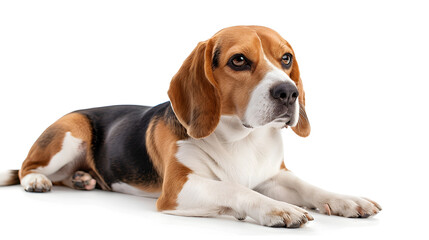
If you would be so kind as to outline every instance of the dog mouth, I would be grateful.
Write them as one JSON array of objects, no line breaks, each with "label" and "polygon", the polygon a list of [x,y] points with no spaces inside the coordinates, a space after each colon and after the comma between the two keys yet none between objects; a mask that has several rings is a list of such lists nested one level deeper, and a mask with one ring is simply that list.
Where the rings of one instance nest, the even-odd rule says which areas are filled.
[{"label": "dog mouth", "polygon": [[[284,128],[285,127],[291,126],[292,122],[292,116],[290,113],[286,112],[287,113],[283,113],[278,116],[271,118],[271,120],[268,120],[264,125],[271,123],[284,124]],[[242,122],[242,126],[249,129],[253,128],[255,127],[245,122]]]},{"label": "dog mouth", "polygon": [[281,115],[274,118],[275,120],[286,119],[291,119],[291,114],[288,112],[286,112],[282,114]]},{"label": "dog mouth", "polygon": [[277,123],[284,123],[284,127],[286,127],[286,128],[292,124],[292,117],[289,113],[285,113],[280,116],[275,118],[272,122]]}]

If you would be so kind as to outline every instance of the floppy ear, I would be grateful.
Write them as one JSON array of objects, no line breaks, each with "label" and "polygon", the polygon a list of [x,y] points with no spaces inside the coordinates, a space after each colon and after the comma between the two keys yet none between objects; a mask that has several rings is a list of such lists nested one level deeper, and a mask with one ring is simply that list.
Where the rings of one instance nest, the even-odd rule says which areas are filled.
[{"label": "floppy ear", "polygon": [[296,126],[291,129],[298,135],[302,137],[307,137],[310,133],[311,129],[305,108],[305,93],[303,87],[302,79],[300,78],[300,74],[298,65],[295,57],[293,57],[293,67],[290,75],[292,79],[297,85],[297,86],[299,93],[299,98],[298,96],[300,110],[299,108],[299,120]]},{"label": "floppy ear", "polygon": [[205,42],[200,42],[197,46],[184,62],[180,69],[172,79],[168,93],[172,106],[174,112],[179,121],[187,130],[187,134],[194,138],[202,138],[211,134],[219,123],[221,107],[219,90],[213,76],[212,67],[213,43],[212,39]]}]

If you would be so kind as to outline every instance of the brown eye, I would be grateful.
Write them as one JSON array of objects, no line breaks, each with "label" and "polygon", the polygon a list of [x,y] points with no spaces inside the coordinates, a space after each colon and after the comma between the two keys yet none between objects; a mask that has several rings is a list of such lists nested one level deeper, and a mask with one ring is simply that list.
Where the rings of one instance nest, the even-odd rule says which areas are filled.
[{"label": "brown eye", "polygon": [[289,53],[287,53],[283,55],[282,58],[281,62],[283,67],[284,68],[288,69],[288,67],[289,69],[292,63],[292,55]]},{"label": "brown eye", "polygon": [[232,56],[228,62],[228,65],[234,70],[239,71],[246,70],[250,69],[251,62],[242,54],[234,54],[236,55]]},{"label": "brown eye", "polygon": [[235,57],[232,61],[233,65],[237,67],[240,67],[246,64],[246,61],[244,57],[242,56],[239,56]]}]

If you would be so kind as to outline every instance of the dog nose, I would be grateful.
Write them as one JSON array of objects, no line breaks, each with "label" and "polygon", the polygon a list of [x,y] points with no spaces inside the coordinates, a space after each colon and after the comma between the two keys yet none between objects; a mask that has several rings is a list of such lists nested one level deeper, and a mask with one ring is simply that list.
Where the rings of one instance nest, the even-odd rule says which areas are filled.
[{"label": "dog nose", "polygon": [[277,99],[281,101],[286,105],[292,105],[296,100],[299,94],[297,89],[293,84],[287,83],[281,83],[274,86],[270,89],[271,96],[275,99]]}]

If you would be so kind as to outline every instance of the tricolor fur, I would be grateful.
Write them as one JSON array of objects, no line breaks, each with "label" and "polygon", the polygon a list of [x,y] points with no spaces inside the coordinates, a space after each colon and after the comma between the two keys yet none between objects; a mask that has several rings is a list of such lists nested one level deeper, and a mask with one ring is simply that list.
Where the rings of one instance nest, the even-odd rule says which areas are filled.
[{"label": "tricolor fur", "polygon": [[[371,200],[331,193],[305,183],[292,174],[284,165],[281,129],[290,126],[297,135],[307,137],[311,131],[305,108],[305,95],[295,55],[291,47],[279,34],[268,28],[255,26],[239,26],[221,30],[208,40],[199,43],[173,78],[168,93],[170,101],[154,107],[138,106],[113,106],[75,111],[63,117],[49,127],[33,145],[19,172],[20,183],[28,192],[45,192],[51,190],[52,185],[64,185],[75,189],[90,190],[95,188],[157,198],[157,209],[166,213],[189,216],[206,216],[231,215],[241,220],[249,216],[262,225],[275,226],[298,227],[313,219],[309,213],[300,207],[312,208],[324,213],[350,217],[366,217],[379,213],[380,206]],[[0,175],[0,185],[9,185],[17,183],[18,171]]]}]

